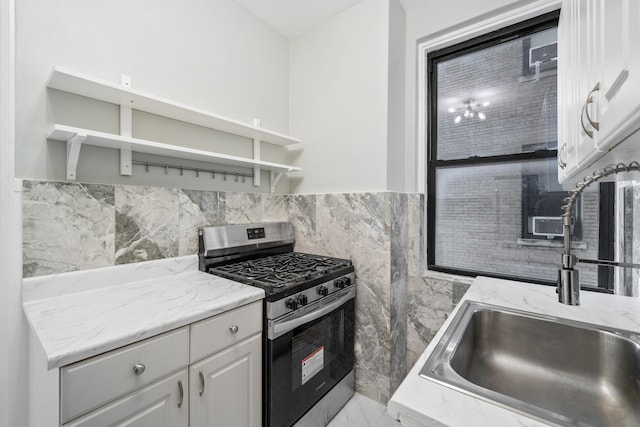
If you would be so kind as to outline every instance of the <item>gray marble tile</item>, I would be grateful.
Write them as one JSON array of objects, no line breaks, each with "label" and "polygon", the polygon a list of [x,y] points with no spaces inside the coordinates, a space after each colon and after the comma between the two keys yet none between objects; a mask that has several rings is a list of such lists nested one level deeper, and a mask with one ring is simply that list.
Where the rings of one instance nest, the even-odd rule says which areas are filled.
[{"label": "gray marble tile", "polygon": [[243,193],[227,192],[225,195],[225,224],[248,224],[260,222],[262,218],[262,198],[260,194],[254,193]]},{"label": "gray marble tile", "polygon": [[421,265],[422,261],[423,248],[424,198],[422,194],[413,193],[408,195],[408,205],[407,209],[408,213],[408,274],[412,276],[419,276],[423,273]]},{"label": "gray marble tile", "polygon": [[390,236],[390,280],[391,344],[391,370],[390,375],[391,379],[390,392],[393,393],[405,377],[407,370],[407,321],[406,317],[407,301],[407,286],[408,266],[407,262],[408,244],[408,229],[407,195],[400,193],[390,193],[390,221],[391,225]]},{"label": "gray marble tile", "polygon": [[116,214],[116,264],[122,264],[178,256],[180,230],[179,219],[179,210],[181,191],[176,189],[152,187],[116,186],[115,194]]},{"label": "gray marble tile", "polygon": [[316,196],[316,251],[322,254],[330,255],[343,258],[348,258],[350,254],[351,238],[349,231],[349,225],[352,217],[349,202],[348,196],[344,194],[324,194]]},{"label": "gray marble tile", "polygon": [[198,215],[205,222],[209,225],[223,225],[225,220],[224,201],[224,192],[213,191],[190,190],[186,189],[181,191],[188,200],[184,202],[191,204],[199,212]]},{"label": "gray marble tile", "polygon": [[416,277],[409,277],[407,315],[407,366],[412,367],[442,325],[454,307],[453,298],[452,283],[448,281]]},{"label": "gray marble tile", "polygon": [[409,244],[408,237],[408,200],[406,194],[398,193],[390,193],[390,242],[391,264],[391,281],[392,283],[401,279],[406,279],[408,275],[408,248]]},{"label": "gray marble tile", "polygon": [[[356,387],[358,391],[378,401],[385,401],[390,397],[391,365],[390,353],[391,345],[391,259],[390,254],[391,210],[389,193],[360,193],[358,194],[324,194],[316,196],[316,250],[328,255],[349,258],[353,261],[357,277],[356,326]],[[395,337],[402,339],[399,334]]]},{"label": "gray marble tile", "polygon": [[296,244],[295,250],[301,252],[317,252],[317,246],[316,225],[317,221],[316,202],[316,195],[292,195],[288,197],[288,216],[294,227]]},{"label": "gray marble tile", "polygon": [[386,402],[390,397],[390,348],[391,344],[390,317],[390,306],[388,294],[388,286],[380,282],[372,283],[358,279],[357,284],[356,311],[356,346],[355,350],[356,360],[356,390],[365,395],[379,402]]},{"label": "gray marble tile", "polygon": [[179,256],[197,254],[198,250],[198,229],[207,226],[220,225],[224,223],[224,210],[220,202],[219,192],[212,191],[182,190],[179,194]]},{"label": "gray marble tile", "polygon": [[23,277],[31,277],[108,266],[114,264],[115,227],[114,186],[108,185],[29,181],[23,181]]},{"label": "gray marble tile", "polygon": [[262,203],[261,222],[272,222],[289,221],[289,196],[279,194],[263,193],[261,195]]},{"label": "gray marble tile", "polygon": [[390,395],[394,392],[404,379],[407,373],[407,308],[407,278],[401,278],[391,284],[391,299],[390,310],[391,314],[390,335]]},{"label": "gray marble tile", "polygon": [[346,194],[349,210],[347,214],[348,221],[348,229],[353,240],[354,249],[364,241],[366,245],[370,245],[377,250],[386,251],[390,251],[391,218],[391,193],[384,192],[382,193],[370,193]]}]

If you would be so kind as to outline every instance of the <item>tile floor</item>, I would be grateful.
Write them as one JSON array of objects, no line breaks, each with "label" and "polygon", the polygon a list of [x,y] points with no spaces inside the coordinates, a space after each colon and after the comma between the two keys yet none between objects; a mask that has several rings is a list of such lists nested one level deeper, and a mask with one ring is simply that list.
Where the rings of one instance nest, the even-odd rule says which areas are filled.
[{"label": "tile floor", "polygon": [[352,398],[330,423],[327,427],[396,427],[395,421],[386,411],[386,407],[375,401],[360,394],[356,393]]}]

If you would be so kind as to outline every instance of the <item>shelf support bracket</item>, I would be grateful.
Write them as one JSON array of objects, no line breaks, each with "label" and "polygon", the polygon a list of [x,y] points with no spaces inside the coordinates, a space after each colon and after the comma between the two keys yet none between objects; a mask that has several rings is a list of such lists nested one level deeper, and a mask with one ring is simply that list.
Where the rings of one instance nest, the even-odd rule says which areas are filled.
[{"label": "shelf support bracket", "polygon": [[[257,138],[253,138],[253,159],[259,161],[260,159],[260,145],[261,141]],[[253,184],[255,187],[259,187],[261,183],[261,171],[260,167],[254,167],[253,170],[254,177],[253,178]]]},{"label": "shelf support bracket", "polygon": [[[132,137],[132,108],[130,104],[126,103],[128,101],[124,101],[120,106],[120,136]],[[132,152],[131,148],[120,147],[120,174],[128,176],[132,175]],[[121,75],[121,86],[124,88],[131,88],[131,77],[126,75]]]},{"label": "shelf support bracket", "polygon": [[87,136],[82,134],[74,134],[67,142],[67,179],[76,181],[76,174],[80,150],[83,142],[86,140]]},{"label": "shelf support bracket", "polygon": [[284,172],[279,172],[271,171],[270,174],[270,191],[271,193],[275,193],[276,187],[280,180],[284,174]]}]

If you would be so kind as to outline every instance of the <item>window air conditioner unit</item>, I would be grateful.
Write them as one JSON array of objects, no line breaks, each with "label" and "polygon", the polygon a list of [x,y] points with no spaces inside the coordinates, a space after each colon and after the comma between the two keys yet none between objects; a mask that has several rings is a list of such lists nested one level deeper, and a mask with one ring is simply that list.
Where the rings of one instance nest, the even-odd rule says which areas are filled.
[{"label": "window air conditioner unit", "polygon": [[[535,64],[539,61],[541,64],[545,64],[547,65],[543,68],[550,68],[554,67],[557,60],[557,42],[553,42],[545,45],[529,48],[529,66],[531,69],[535,68]],[[546,64],[546,63],[553,61],[551,64]]]},{"label": "window air conditioner unit", "polygon": [[563,230],[562,217],[553,217],[534,216],[532,219],[532,234],[538,236],[545,236],[549,239],[552,239],[554,237],[559,237],[563,236]]}]

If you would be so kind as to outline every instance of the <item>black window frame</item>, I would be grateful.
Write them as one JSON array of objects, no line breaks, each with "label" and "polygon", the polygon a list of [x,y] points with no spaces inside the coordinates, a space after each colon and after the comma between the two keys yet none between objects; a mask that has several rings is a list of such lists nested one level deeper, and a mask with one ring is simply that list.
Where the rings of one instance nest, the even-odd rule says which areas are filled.
[{"label": "black window frame", "polygon": [[468,276],[475,276],[482,275],[496,278],[551,285],[555,285],[555,282],[502,274],[441,266],[435,263],[436,231],[436,171],[442,168],[460,166],[476,166],[499,163],[517,162],[519,163],[536,160],[553,159],[557,158],[557,149],[544,148],[521,153],[485,156],[472,156],[467,158],[446,160],[437,160],[437,123],[438,118],[437,101],[438,78],[436,64],[448,60],[551,28],[557,28],[559,20],[560,11],[556,10],[483,35],[478,36],[473,39],[427,53],[427,113],[426,188],[427,248],[426,261],[428,270],[452,274]]},{"label": "black window frame", "polygon": [[[503,279],[556,286],[556,281],[552,282],[533,278],[439,266],[435,263],[436,195],[436,170],[449,166],[465,166],[514,162],[522,163],[528,161],[551,159],[557,159],[557,142],[555,149],[544,148],[522,153],[486,156],[473,156],[463,159],[437,160],[437,87],[437,63],[531,34],[558,26],[560,10],[556,10],[488,33],[463,42],[427,53],[427,74],[426,149],[426,225],[427,235],[426,268],[431,271],[468,276],[476,276],[481,275]],[[609,183],[601,183],[599,193],[600,200],[599,252],[598,258],[602,260],[613,260],[614,256],[615,214],[613,208],[616,201],[615,188]],[[600,266],[598,272],[598,280],[597,287],[589,286],[583,289],[612,293],[613,289],[613,268]],[[561,248],[558,252],[558,265],[560,265]]]}]

